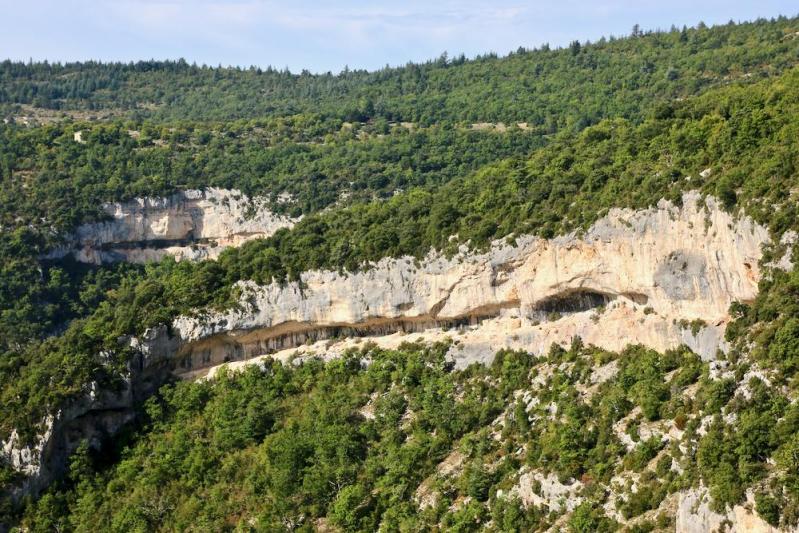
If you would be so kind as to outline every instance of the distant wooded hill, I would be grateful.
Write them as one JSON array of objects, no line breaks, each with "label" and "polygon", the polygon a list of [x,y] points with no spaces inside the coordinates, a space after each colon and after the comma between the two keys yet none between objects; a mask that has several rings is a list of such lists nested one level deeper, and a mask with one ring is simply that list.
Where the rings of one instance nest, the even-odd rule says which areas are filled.
[{"label": "distant wooded hill", "polygon": [[345,71],[339,74],[298,74],[272,69],[218,68],[192,65],[182,60],[103,64],[94,62],[61,64],[0,62],[0,102],[8,112],[16,103],[57,110],[118,110],[129,116],[162,120],[187,119],[210,120],[292,115],[311,112],[353,121],[380,119],[428,124],[440,122],[525,122],[552,132],[565,126],[583,127],[610,116],[637,119],[651,112],[654,104],[697,93],[704,88],[748,76],[764,77],[798,61],[797,18],[781,18],[748,23],[642,32],[636,29],[629,37],[604,39],[592,44],[575,42],[560,50],[544,46],[534,50],[521,49],[502,58],[490,53],[471,60],[443,55],[436,60],[376,71]]}]

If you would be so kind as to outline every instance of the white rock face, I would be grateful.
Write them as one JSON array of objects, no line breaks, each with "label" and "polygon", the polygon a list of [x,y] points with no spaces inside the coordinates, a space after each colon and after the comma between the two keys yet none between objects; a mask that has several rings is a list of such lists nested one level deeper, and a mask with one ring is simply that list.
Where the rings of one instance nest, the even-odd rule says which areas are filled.
[{"label": "white rock face", "polygon": [[279,229],[290,227],[297,221],[270,212],[265,198],[250,198],[236,190],[210,188],[202,191],[194,190],[180,192],[166,198],[143,198],[123,203],[106,204],[104,208],[112,220],[81,225],[73,237],[74,244],[58,251],[53,255],[73,254],[77,260],[90,263],[121,261],[142,262],[158,260],[170,254],[179,259],[197,259],[216,258],[226,247],[237,246],[250,239],[270,236]]},{"label": "white rock face", "polygon": [[524,471],[520,475],[518,483],[510,490],[510,496],[518,496],[525,508],[530,506],[539,507],[560,513],[573,511],[584,499],[578,495],[584,484],[572,479],[569,484],[564,484],[559,481],[556,475],[552,474],[545,475],[540,472],[528,472],[524,466]]},{"label": "white rock face", "polygon": [[[460,328],[452,355],[462,363],[490,360],[495,351],[506,346],[542,354],[553,343],[567,343],[576,335],[585,342],[616,351],[636,342],[662,351],[685,343],[706,359],[713,359],[718,348],[724,348],[723,335],[731,302],[752,300],[756,295],[762,245],[769,240],[767,230],[746,218],[735,220],[711,199],[704,201],[696,194],[686,194],[681,208],[662,202],[656,207],[640,211],[614,209],[582,236],[573,234],[549,240],[528,236],[517,239],[515,247],[498,241],[488,253],[474,255],[464,252],[449,260],[433,252],[417,266],[412,258],[384,259],[368,270],[352,274],[323,271],[305,272],[300,283],[259,285],[241,281],[241,308],[198,318],[179,317],[172,326],[179,343],[177,372],[187,372],[229,361],[242,360],[332,337],[373,336],[376,340],[396,338],[398,332],[418,332],[424,341],[452,334],[444,329]],[[687,324],[698,320],[693,329]]]},{"label": "white rock face", "polygon": [[[461,367],[475,361],[490,362],[497,350],[505,347],[545,353],[552,343],[568,344],[573,337],[610,350],[620,350],[630,344],[643,344],[662,351],[685,343],[707,360],[722,349],[730,302],[751,300],[756,296],[762,245],[769,241],[768,231],[747,218],[734,219],[713,201],[689,192],[679,208],[666,202],[645,210],[614,209],[582,235],[572,234],[548,240],[530,236],[520,237],[514,246],[498,241],[486,254],[461,253],[450,260],[432,252],[420,263],[411,258],[384,259],[367,270],[351,274],[314,270],[301,275],[301,283],[259,285],[241,281],[240,308],[175,319],[171,327],[157,327],[130,341],[141,357],[130,362],[132,375],[149,376],[150,386],[141,378],[131,379],[131,390],[150,390],[169,369],[187,378],[212,373],[222,362],[237,366],[259,362],[268,353],[284,359],[299,351],[321,353],[331,358],[365,336],[385,347],[397,347],[402,341],[454,339],[450,354]],[[228,191],[209,191],[161,201],[143,201],[138,210],[128,207],[110,222],[93,225],[78,232],[85,259],[97,261],[142,257],[122,248],[104,252],[102,245],[186,238],[218,238],[230,244],[292,223],[256,209],[255,219],[243,217],[247,203]],[[51,468],[39,465],[60,465],[76,439],[66,437],[70,431],[82,439],[112,432],[129,401],[106,409],[115,402],[88,397],[59,414],[36,445],[27,449],[13,439],[2,443],[3,453],[40,488],[46,485]],[[704,321],[692,330],[687,324],[695,320]],[[330,337],[343,339],[331,345]],[[146,253],[166,254],[163,249]],[[201,250],[210,257],[214,250]]]},{"label": "white rock face", "polygon": [[[676,533],[704,533],[723,530],[732,533],[778,533],[778,529],[771,526],[750,509],[754,507],[754,501],[752,495],[748,493],[747,506],[736,505],[725,514],[720,514],[713,511],[709,508],[710,499],[705,488],[696,488],[680,492],[676,516]],[[722,529],[724,522],[728,523],[728,528]],[[796,531],[792,527],[791,531]]]}]

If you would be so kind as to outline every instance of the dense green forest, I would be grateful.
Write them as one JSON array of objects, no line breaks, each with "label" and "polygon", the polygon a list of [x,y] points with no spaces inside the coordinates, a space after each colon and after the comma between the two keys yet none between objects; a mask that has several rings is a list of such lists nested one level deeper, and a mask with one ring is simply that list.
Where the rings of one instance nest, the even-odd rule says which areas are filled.
[{"label": "dense green forest", "polygon": [[[520,50],[506,57],[450,58],[374,72],[347,71],[339,75],[197,67],[179,61],[120,64],[0,64],[0,110],[12,119],[0,128],[0,439],[14,431],[32,440],[46,416],[86,394],[89,382],[111,387],[123,377],[130,354],[118,339],[204,308],[233,306],[235,281],[292,281],[308,269],[357,270],[382,257],[454,252],[461,243],[479,251],[495,240],[531,233],[547,237],[585,229],[612,207],[646,207],[694,189],[720,198],[726,209],[751,216],[779,238],[799,227],[799,22],[795,17],[749,23],[645,33],[561,49]],[[603,514],[607,483],[620,472],[640,472],[642,483],[619,508],[627,519],[642,515],[679,490],[704,482],[719,510],[742,501],[746,487],[756,487],[758,513],[775,525],[799,522],[799,413],[794,402],[799,387],[799,269],[790,272],[768,271],[755,302],[735,305],[728,334],[730,371],[743,377],[754,362],[775,372],[778,381],[753,383],[750,398],[734,395],[734,381],[711,379],[709,366],[684,349],[662,355],[636,346],[616,355],[574,342],[570,351],[554,347],[546,357],[501,351],[492,366],[456,370],[443,358],[447,347],[410,344],[392,352],[369,346],[331,363],[313,359],[288,365],[273,362],[210,382],[169,384],[143,405],[136,425],[101,453],[84,447],[74,455],[68,477],[20,509],[0,501],[0,520],[19,521],[31,530],[267,530],[324,528],[405,531],[436,528],[471,532],[490,521],[501,532],[553,526],[561,515],[503,498],[523,466],[585,481],[583,500],[563,527],[576,531],[614,530],[618,525]],[[102,219],[101,203],[214,186],[272,198],[272,209],[303,218],[294,227],[225,251],[217,261],[92,266],[41,257],[80,223]],[[638,407],[641,421],[680,420],[687,451],[643,439],[628,453],[610,427]],[[522,416],[518,395],[544,367],[553,374],[536,394],[542,407],[554,401],[563,419]],[[615,360],[622,370],[588,400],[577,393],[595,367]],[[445,480],[435,476],[436,465],[456,450],[466,458],[461,472]],[[420,512],[414,491],[427,479],[441,496],[435,504]],[[18,117],[39,109],[65,114],[53,123],[26,126]],[[670,527],[669,516],[640,523],[641,531]],[[0,462],[0,486],[19,477]],[[696,433],[702,417],[714,417],[706,434]],[[116,113],[110,120],[90,120],[99,109]],[[483,122],[506,122],[505,127],[473,128]],[[764,263],[784,252],[776,247],[767,251]],[[502,414],[509,421],[498,430],[491,425]],[[691,384],[699,389],[694,400],[684,394]],[[374,417],[362,415],[365,404],[373,405]]]},{"label": "dense green forest", "polygon": [[[78,531],[226,530],[234,527],[270,531],[287,528],[310,532],[320,519],[346,530],[416,531],[433,529],[440,523],[445,530],[470,531],[491,519],[497,531],[518,531],[551,526],[559,516],[542,508],[522,510],[518,499],[498,500],[497,493],[510,488],[521,467],[540,467],[563,479],[589,477],[596,483],[607,482],[619,471],[640,471],[657,455],[659,475],[675,461],[685,465],[681,476],[672,472],[647,481],[651,495],[623,506],[630,518],[653,508],[668,494],[690,485],[701,474],[691,455],[715,445],[709,438],[688,438],[695,449],[685,453],[676,446],[666,450],[647,442],[627,454],[611,427],[638,405],[644,405],[651,420],[713,409],[714,393],[704,365],[688,351],[662,354],[635,347],[620,355],[574,345],[568,351],[556,347],[542,359],[523,352],[500,352],[489,369],[479,364],[454,372],[445,359],[447,346],[407,345],[393,352],[367,347],[326,364],[315,358],[293,367],[270,362],[236,376],[226,375],[212,382],[179,384],[165,388],[144,406],[147,421],[143,435],[123,451],[118,463],[110,469],[99,468],[85,448],[74,456],[65,489],[44,496],[23,520],[33,530],[73,528]],[[614,524],[597,512],[603,493],[586,488],[582,514],[577,512],[568,525],[576,531],[611,530]],[[440,499],[419,513],[416,487],[434,475],[436,465],[452,453],[462,456],[463,468],[450,478],[437,479],[426,488],[441,493]],[[577,389],[587,384],[593,365],[619,362],[622,371],[585,402]],[[537,393],[542,403],[529,420],[517,391],[530,388],[531,379],[548,367],[558,368]],[[684,406],[682,390],[699,382],[703,402]],[[771,430],[784,437],[799,428],[795,415],[790,421]],[[549,420],[545,415],[548,403],[555,402],[566,420]],[[508,423],[491,425],[504,412]],[[664,389],[664,374],[676,371]],[[366,404],[373,411],[367,417],[361,412]]]},{"label": "dense green forest", "polygon": [[[354,531],[478,530],[487,522],[493,531],[541,530],[554,526],[578,532],[613,531],[620,525],[603,514],[611,479],[640,473],[637,489],[619,491],[613,501],[627,521],[657,508],[666,497],[702,481],[710,487],[715,507],[741,502],[744,488],[767,479],[767,457],[773,452],[779,474],[757,491],[758,512],[774,525],[795,524],[799,517],[799,487],[796,476],[796,455],[799,451],[799,408],[757,377],[749,381],[750,397],[732,396],[734,381],[711,379],[708,365],[685,349],[662,354],[636,346],[617,354],[584,347],[577,338],[567,351],[555,344],[545,358],[522,352],[499,352],[489,368],[478,363],[456,372],[445,357],[448,345],[407,345],[388,351],[367,345],[329,363],[315,357],[288,366],[270,360],[235,375],[225,373],[211,381],[168,385],[144,405],[140,430],[117,442],[114,450],[101,457],[83,447],[73,456],[68,477],[27,510],[21,522],[32,531],[250,530],[255,531],[335,529]],[[580,504],[564,523],[560,511],[535,506],[523,508],[518,496],[506,497],[521,472],[532,467],[562,480],[581,479]],[[680,442],[665,447],[657,437],[642,439],[637,425],[671,419],[685,433]],[[580,393],[589,385],[593,367],[616,363],[620,371],[587,397]],[[674,528],[673,518],[665,513],[635,522],[638,531]],[[626,429],[637,446],[628,451],[614,432],[613,426],[638,409]],[[447,476],[436,472],[440,461],[454,462],[457,468]],[[538,405],[531,411],[519,391],[533,393]],[[701,419],[714,417],[706,433],[698,433]],[[730,424],[720,416],[724,407],[738,418]],[[547,416],[554,404],[560,417]],[[535,386],[538,375],[548,376]]]},{"label": "dense green forest", "polygon": [[575,41],[568,48],[552,49],[547,45],[534,50],[521,49],[503,58],[491,53],[471,60],[443,55],[437,60],[371,72],[349,70],[339,74],[293,74],[288,71],[190,66],[185,61],[120,64],[79,63],[65,64],[3,62],[0,66],[0,103],[12,112],[16,104],[66,110],[118,109],[123,115],[160,120],[228,120],[313,113],[353,121],[379,119],[431,124],[457,122],[524,122],[553,131],[567,127],[579,128],[608,117],[641,118],[656,102],[665,102],[746,76],[767,76],[797,62],[796,19],[783,17],[749,23],[648,32],[635,31],[632,36],[589,44]]},{"label": "dense green forest", "polygon": [[[0,125],[0,161],[4,161],[0,219],[2,226],[41,225],[42,220],[57,230],[68,230],[80,223],[103,217],[100,202],[147,196],[165,196],[179,190],[208,187],[236,188],[249,195],[272,197],[272,209],[297,216],[330,207],[388,198],[408,188],[433,188],[470,173],[487,164],[513,156],[523,156],[545,143],[543,136],[517,128],[502,134],[461,128],[434,127],[410,130],[400,127],[379,131],[376,126],[342,127],[341,122],[325,123],[316,116],[302,120],[254,121],[214,124],[185,124],[171,128],[120,123],[82,124],[66,123],[27,130]],[[293,201],[284,204],[276,201],[281,194],[288,194]],[[75,142],[74,133],[79,131],[83,142]]]}]

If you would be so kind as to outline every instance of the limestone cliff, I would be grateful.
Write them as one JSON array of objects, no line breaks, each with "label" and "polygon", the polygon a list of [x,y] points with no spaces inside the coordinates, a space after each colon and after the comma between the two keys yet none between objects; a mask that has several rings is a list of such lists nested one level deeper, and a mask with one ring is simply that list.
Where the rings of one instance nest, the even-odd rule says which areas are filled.
[{"label": "limestone cliff", "polygon": [[128,370],[122,380],[112,386],[101,387],[96,381],[84,385],[84,394],[68,405],[63,405],[42,421],[43,431],[30,443],[22,439],[14,430],[6,441],[0,441],[0,452],[8,463],[24,477],[22,484],[13,489],[12,499],[29,494],[37,494],[66,471],[68,457],[84,440],[97,450],[117,434],[121,428],[136,418],[135,406],[153,394],[169,377],[157,368],[144,368],[139,359],[128,362]]},{"label": "limestone cliff", "polygon": [[[683,533],[703,533],[713,531],[727,531],[731,533],[778,533],[779,529],[772,527],[753,511],[755,506],[754,497],[751,491],[747,491],[745,505],[736,505],[723,514],[715,512],[710,508],[710,498],[706,489],[702,487],[692,489],[679,493],[676,514],[676,531]],[[792,528],[786,531],[796,532],[797,528]]]},{"label": "limestone cliff", "polygon": [[[450,354],[458,364],[489,360],[503,346],[544,353],[553,342],[567,344],[576,335],[588,343],[616,351],[636,342],[663,350],[686,343],[705,359],[712,359],[722,344],[730,302],[751,300],[756,296],[762,245],[770,241],[767,230],[745,217],[737,219],[720,209],[716,201],[691,193],[684,196],[681,207],[664,202],[645,210],[614,209],[584,233],[548,239],[522,235],[512,244],[497,241],[486,253],[469,253],[466,248],[450,259],[433,252],[421,262],[412,258],[384,259],[355,274],[316,270],[304,273],[298,283],[260,285],[241,281],[240,305],[235,309],[176,319],[170,327],[158,327],[128,341],[140,356],[130,363],[129,392],[111,399],[95,393],[55,415],[37,444],[29,448],[13,440],[2,444],[6,456],[11,457],[16,468],[31,477],[31,487],[43,487],[53,473],[63,470],[65,458],[81,439],[112,434],[129,413],[134,398],[145,394],[171,372],[190,378],[207,373],[222,363],[251,364],[270,353],[284,358],[298,351],[324,353],[331,357],[364,336],[388,347],[406,340],[454,339]],[[156,212],[149,207],[78,234],[94,236],[94,243],[122,243],[134,236],[218,235],[230,228],[250,227],[244,219],[233,226],[207,223],[207,209],[201,218],[176,213],[172,199]],[[221,193],[211,192],[186,200],[184,205],[213,205],[227,213],[241,212],[232,198],[224,209],[210,199]],[[255,215],[254,220],[271,220],[269,215]],[[102,252],[86,258],[106,259]]]},{"label": "limestone cliff", "polygon": [[140,198],[128,202],[107,204],[102,207],[109,216],[108,220],[79,226],[67,245],[51,255],[60,256],[72,253],[78,261],[93,263],[120,261],[142,262],[158,260],[167,255],[172,255],[179,259],[197,259],[216,258],[224,248],[238,245],[250,239],[270,236],[279,229],[292,226],[295,220],[278,215],[268,210],[266,198],[251,198],[235,190],[211,188],[205,190],[191,190],[180,192],[166,198]]},{"label": "limestone cliff", "polygon": [[398,332],[416,332],[430,340],[448,334],[442,330],[458,328],[458,346],[453,348],[453,357],[462,362],[485,361],[500,347],[520,348],[536,353],[545,352],[553,342],[566,343],[578,335],[586,342],[615,351],[636,342],[663,350],[686,343],[708,360],[720,349],[731,302],[750,300],[756,296],[762,245],[769,240],[767,230],[746,218],[736,220],[712,199],[703,202],[697,194],[686,194],[681,208],[662,201],[659,206],[640,211],[614,209],[582,235],[572,234],[549,240],[528,236],[518,238],[514,246],[500,241],[484,254],[469,254],[465,249],[451,260],[434,253],[419,263],[410,258],[386,259],[359,273],[316,271],[303,273],[300,282],[263,286],[241,281],[240,308],[195,318],[181,317],[172,324],[178,348],[172,355],[155,348],[148,352],[167,356],[178,373],[193,371],[229,361],[242,360],[332,337],[371,336],[390,343]]}]

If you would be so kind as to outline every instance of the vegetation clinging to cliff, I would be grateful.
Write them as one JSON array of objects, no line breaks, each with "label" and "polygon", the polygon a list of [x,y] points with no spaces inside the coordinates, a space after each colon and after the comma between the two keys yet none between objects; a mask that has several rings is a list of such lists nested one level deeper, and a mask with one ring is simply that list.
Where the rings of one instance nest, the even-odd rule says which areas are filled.
[{"label": "vegetation clinging to cliff", "polygon": [[[562,134],[528,158],[510,160],[485,168],[465,178],[452,181],[432,191],[413,189],[385,201],[307,216],[292,229],[223,253],[218,262],[178,263],[169,260],[130,272],[85,321],[73,323],[67,336],[19,350],[6,359],[9,369],[3,395],[2,428],[28,427],[75,390],[57,387],[44,390],[35,385],[50,375],[63,375],[62,365],[74,366],[76,359],[56,355],[74,348],[55,349],[51,344],[73,343],[118,351],[117,338],[121,335],[141,332],[146,328],[205,305],[230,305],[233,282],[248,278],[262,283],[297,278],[301,272],[314,268],[357,269],[366,261],[405,254],[423,256],[431,247],[446,250],[468,240],[474,248],[485,247],[492,239],[526,232],[547,236],[587,227],[610,207],[646,207],[663,198],[679,201],[684,191],[696,188],[721,197],[729,208],[739,208],[771,228],[776,236],[796,226],[796,153],[799,71],[793,70],[779,79],[754,85],[726,87],[693,100],[672,104],[662,117],[650,119],[637,126],[623,120],[606,121],[579,134]],[[93,367],[81,366],[83,375],[90,375]]]},{"label": "vegetation clinging to cliff", "polygon": [[[121,457],[113,462],[84,448],[73,459],[69,477],[27,510],[21,522],[34,530],[43,528],[142,531],[201,528],[219,531],[248,527],[258,530],[311,529],[327,524],[350,531],[433,529],[512,531],[565,527],[573,531],[613,530],[618,524],[605,513],[614,508],[629,525],[673,527],[673,516],[656,511],[665,499],[704,480],[718,509],[743,502],[743,489],[772,478],[776,491],[758,489],[760,508],[771,498],[781,505],[776,516],[763,512],[773,523],[788,526],[799,521],[799,499],[793,467],[799,412],[777,389],[758,378],[712,376],[711,367],[686,349],[659,353],[637,346],[616,354],[585,346],[577,338],[569,348],[554,345],[544,358],[521,352],[500,351],[489,367],[479,364],[455,371],[446,356],[449,345],[406,344],[393,351],[367,345],[329,362],[308,356],[285,365],[269,360],[236,374],[223,373],[212,381],[168,385],[144,405],[143,426],[109,454]],[[567,499],[579,505],[571,516],[550,496],[547,507],[530,502],[531,492],[547,500],[541,481],[573,488]],[[768,464],[776,456],[777,468]]]},{"label": "vegetation clinging to cliff", "polygon": [[[231,305],[235,281],[296,280],[308,268],[356,269],[385,256],[425,255],[432,247],[449,253],[464,242],[479,250],[495,239],[526,233],[548,236],[584,229],[612,207],[646,207],[663,198],[678,202],[685,190],[698,189],[766,224],[777,238],[797,228],[799,73],[796,69],[795,19],[669,32],[559,51],[522,52],[506,58],[411,67],[376,74],[348,73],[332,81],[330,93],[299,97],[297,92],[333,78],[194,69],[182,64],[89,67],[84,81],[110,73],[108,87],[66,87],[53,74],[71,74],[70,68],[3,64],[0,99],[65,108],[130,107],[153,102],[143,80],[157,79],[174,104],[111,125],[63,124],[28,130],[16,125],[0,126],[0,166],[5,186],[0,197],[0,437],[14,429],[31,439],[45,416],[86,393],[90,382],[108,385],[119,378],[128,355],[119,338],[208,306]],[[494,368],[451,373],[439,348],[360,353],[390,365],[362,368],[357,355],[325,366],[313,360],[297,370],[274,365],[214,384],[184,384],[168,388],[148,406],[148,426],[136,435],[117,466],[92,468],[85,452],[77,455],[70,481],[27,510],[26,523],[45,529],[66,524],[78,528],[97,515],[112,529],[150,528],[174,510],[175,528],[191,521],[213,528],[234,526],[245,515],[266,527],[291,524],[300,516],[326,519],[346,529],[369,529],[379,522],[413,527],[429,523],[465,529],[490,518],[500,527],[529,529],[556,519],[542,510],[522,511],[517,501],[498,498],[521,463],[596,487],[615,472],[611,457],[624,471],[641,471],[641,487],[617,503],[623,518],[637,517],[657,507],[668,494],[703,480],[718,508],[742,502],[744,487],[756,490],[756,510],[772,523],[795,524],[799,516],[797,412],[790,402],[799,387],[798,270],[768,274],[754,303],[735,305],[728,337],[734,347],[720,374],[681,352],[663,357],[637,348],[622,355],[619,378],[604,386],[601,400],[587,402],[575,391],[592,366],[614,356],[579,346],[552,350],[551,360],[568,364],[541,399],[554,402],[564,419],[532,429],[516,402],[502,445],[491,442],[485,425],[516,399],[511,390],[539,364],[525,355],[503,355]],[[251,193],[293,193],[295,213],[309,214],[294,228],[223,254],[219,261],[94,268],[39,259],[55,242],[55,234],[97,216],[100,201],[209,185],[239,187]],[[411,489],[454,444],[464,445],[470,460],[456,483],[443,485],[441,505],[417,514],[409,497]],[[228,91],[199,94],[180,85],[185,78],[211,76],[244,81],[243,90],[276,80],[274,98],[243,107]],[[638,434],[638,427],[667,419],[686,434],[688,457]],[[601,490],[590,490],[570,521],[571,528],[595,530],[615,525],[600,511]],[[355,411],[372,392],[388,393],[390,402],[378,407],[393,428],[365,421]],[[635,406],[641,411],[624,429],[637,444],[628,454],[608,426]],[[468,121],[529,121],[529,130],[467,132]],[[180,114],[200,119],[257,116],[250,124],[157,123]],[[416,401],[422,414],[397,430],[403,410]],[[475,75],[469,98],[450,85]],[[290,479],[285,464],[303,470],[302,484]],[[499,87],[492,77],[500,68],[513,75]],[[8,469],[0,464],[0,483],[13,481]],[[308,101],[323,102],[320,114],[308,112]],[[390,123],[396,120],[416,120],[414,128]],[[70,136],[83,127],[86,145]],[[778,259],[784,250],[775,247],[765,260]],[[517,446],[526,445],[523,459],[513,459]],[[202,508],[193,492],[215,504]],[[175,467],[175,450],[187,459]],[[221,475],[241,482],[232,488]],[[671,461],[685,463],[680,474]]]}]

